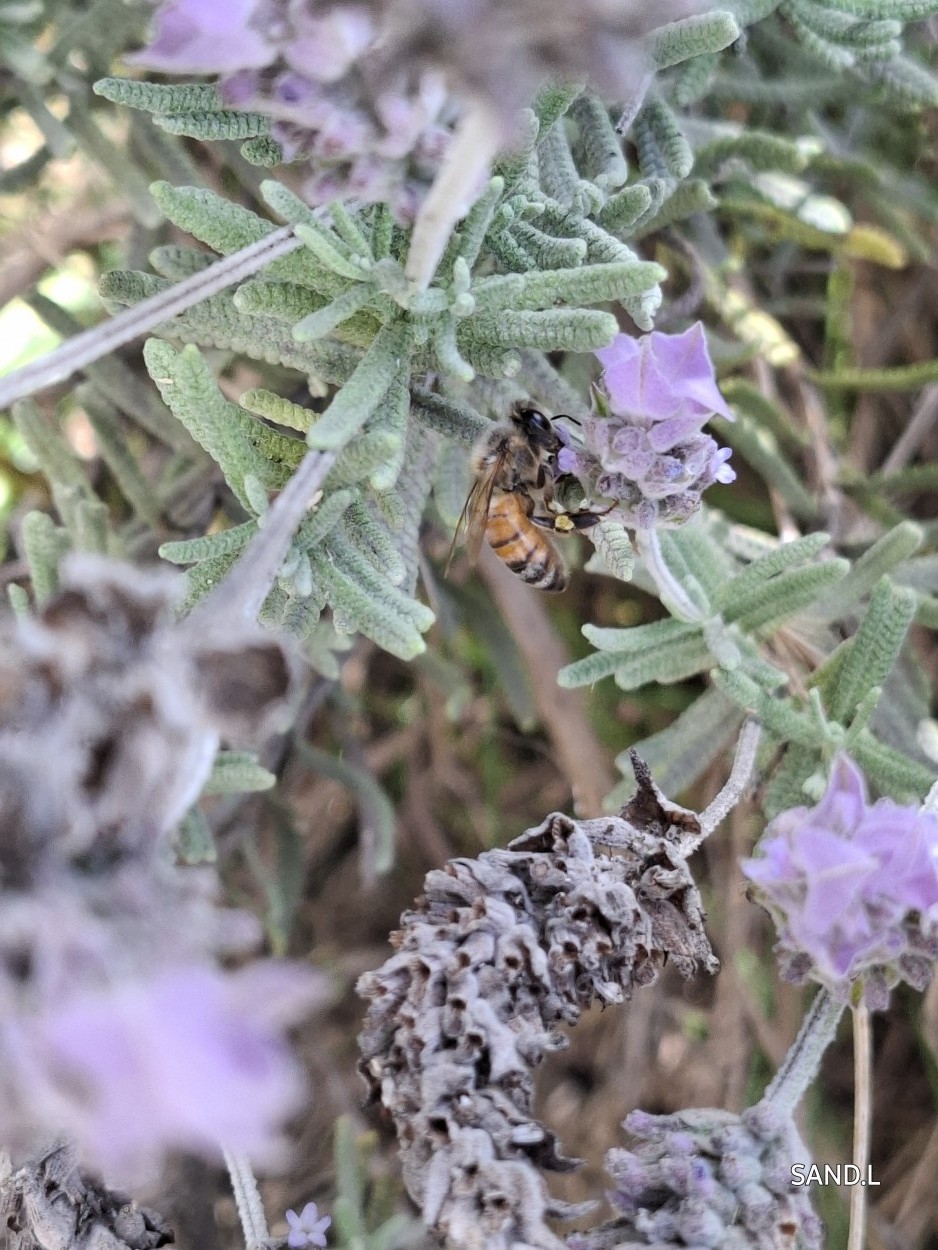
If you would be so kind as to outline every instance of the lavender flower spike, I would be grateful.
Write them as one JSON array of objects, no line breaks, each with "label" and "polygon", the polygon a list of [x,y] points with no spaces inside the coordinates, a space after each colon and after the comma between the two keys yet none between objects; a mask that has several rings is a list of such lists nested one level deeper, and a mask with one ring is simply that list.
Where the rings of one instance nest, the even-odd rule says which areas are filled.
[{"label": "lavender flower spike", "polygon": [[58,1011],[50,1011],[42,1020],[24,1021],[17,1055],[30,1082],[33,1116],[65,1131],[78,1142],[83,1156],[121,1178],[143,1174],[163,1150],[184,1149],[219,1156],[220,1142],[265,1164],[278,1165],[284,1158],[283,1121],[303,1105],[306,1083],[282,1033],[285,1027],[300,1020],[323,995],[321,980],[302,967],[263,961],[228,975],[200,965],[170,969],[144,984],[125,985],[110,992],[77,996]]},{"label": "lavender flower spike", "polygon": [[835,760],[827,790],[815,808],[801,807],[784,812],[769,824],[756,857],[743,863],[744,872],[759,888],[759,897],[776,924],[783,977],[798,983],[811,978],[827,986],[837,1001],[846,1001],[857,984],[871,1010],[886,1007],[891,987],[904,980],[920,991],[930,982],[938,949],[938,816],[884,798],[870,806],[863,777],[853,761],[842,755]]},{"label": "lavender flower spike", "polygon": [[680,336],[656,332],[637,338],[619,334],[610,346],[595,353],[604,367],[600,389],[609,416],[593,416],[583,423],[584,448],[566,447],[557,456],[561,471],[577,475],[591,493],[619,501],[615,514],[626,527],[641,530],[684,523],[699,508],[702,492],[715,482],[731,483],[736,475],[727,463],[731,453],[701,429],[713,414],[734,419],[717,386],[701,323],[697,323]]},{"label": "lavender flower spike", "polygon": [[635,1111],[623,1123],[633,1139],[632,1148],[608,1151],[605,1166],[614,1183],[608,1198],[619,1217],[585,1234],[575,1234],[567,1239],[567,1250],[639,1250],[642,1246],[664,1250],[690,1246],[740,1250],[785,1246],[795,1250],[820,1250],[824,1231],[805,1190],[792,1187],[791,1164],[809,1157],[789,1116],[762,1102],[737,1116],[722,1110],[703,1108],[657,1116]]}]

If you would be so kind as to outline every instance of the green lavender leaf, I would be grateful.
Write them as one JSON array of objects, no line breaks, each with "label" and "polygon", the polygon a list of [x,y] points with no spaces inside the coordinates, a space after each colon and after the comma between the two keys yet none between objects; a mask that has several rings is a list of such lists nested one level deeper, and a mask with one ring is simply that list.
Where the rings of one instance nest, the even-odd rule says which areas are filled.
[{"label": "green lavender leaf", "polygon": [[103,78],[94,83],[92,89],[94,93],[114,103],[153,114],[193,113],[222,110],[225,106],[216,85],[206,83],[160,84],[117,78]]},{"label": "green lavender leaf", "polygon": [[507,348],[528,347],[549,350],[589,351],[608,345],[618,332],[618,323],[613,315],[602,312],[579,308],[575,309],[550,309],[543,311],[517,311],[505,310],[497,314],[480,313],[461,322],[457,331],[457,342],[461,348],[479,342]]},{"label": "green lavender leaf", "polygon": [[211,829],[204,814],[198,806],[192,806],[184,816],[173,841],[173,848],[180,863],[187,865],[212,864],[217,861],[217,853]]},{"label": "green lavender leaf", "polygon": [[545,309],[553,311],[558,299],[575,306],[571,312],[586,312],[582,305],[624,300],[655,286],[666,278],[667,272],[656,263],[639,261],[630,254],[627,260],[589,265],[581,268],[542,271],[528,275],[496,275],[482,279],[472,287],[477,309],[476,317],[497,312]]},{"label": "green lavender leaf", "polygon": [[139,517],[155,530],[161,527],[160,506],[151,486],[130,449],[126,435],[122,429],[117,411],[90,387],[79,388],[79,397],[86,411],[95,434],[98,451],[110,470],[123,494]]},{"label": "green lavender leaf", "polygon": [[[744,715],[737,705],[716,689],[710,689],[694,700],[686,710],[665,729],[636,743],[634,748],[652,771],[658,785],[670,795],[679,794],[697,781],[703,774],[736,740]],[[616,765],[627,778],[610,793],[605,805],[610,810],[614,810],[628,799],[635,790],[630,755],[624,751],[616,759]]]},{"label": "green lavender leaf", "polygon": [[448,439],[457,441],[467,448],[473,447],[485,431],[491,428],[491,423],[473,409],[447,398],[417,389],[412,396],[411,412],[415,419],[428,428]]},{"label": "green lavender leaf", "polygon": [[883,684],[897,659],[915,612],[916,597],[913,591],[895,588],[887,578],[883,576],[874,589],[868,610],[857,632],[847,645],[847,654],[841,666],[830,709],[831,716],[844,722],[872,688]]},{"label": "green lavender leaf", "polygon": [[348,381],[331,402],[320,419],[310,430],[307,437],[309,446],[321,450],[333,450],[342,446],[361,429],[388,391],[396,374],[402,371],[409,372],[410,330],[404,321],[398,320],[383,327]]},{"label": "green lavender leaf", "polygon": [[252,520],[230,528],[219,533],[183,540],[164,542],[158,549],[159,556],[171,563],[180,565],[196,563],[222,556],[236,554],[245,548],[257,532],[257,523]]},{"label": "green lavender leaf", "polygon": [[169,134],[209,141],[235,141],[267,136],[270,131],[270,118],[262,114],[229,110],[222,110],[213,112],[189,112],[155,116],[154,122]]},{"label": "green lavender leaf", "polygon": [[211,771],[202,791],[203,796],[264,791],[272,788],[276,783],[276,776],[261,765],[253,753],[223,750],[218,752],[213,762]]},{"label": "green lavender leaf", "polygon": [[12,413],[15,426],[50,484],[72,489],[80,495],[90,496],[91,490],[85,472],[63,436],[44,416],[33,400],[23,400],[13,406]]},{"label": "green lavender leaf", "polygon": [[[193,436],[217,462],[229,486],[245,507],[250,507],[244,488],[245,476],[252,474],[265,483],[270,480],[268,462],[252,447],[243,427],[231,419],[236,406],[229,403],[219,389],[211,371],[196,347],[188,346],[178,353],[166,343],[151,338],[144,346],[145,363],[165,402]],[[245,421],[250,422],[250,418],[244,413]]]},{"label": "green lavender leaf", "polygon": [[334,300],[331,304],[310,313],[293,326],[293,337],[299,342],[305,342],[326,336],[358,311],[371,302],[375,295],[375,289],[370,283],[359,282]]},{"label": "green lavender leaf", "polygon": [[258,241],[273,232],[274,226],[256,214],[205,189],[196,187],[174,187],[163,180],[151,184],[150,191],[157,204],[173,223],[223,255],[227,255]]},{"label": "green lavender leaf", "polygon": [[742,629],[749,633],[773,630],[790,617],[805,609],[822,598],[831,586],[844,579],[850,568],[848,560],[836,558],[806,567],[790,569],[758,587],[745,597],[734,601],[725,608],[724,615],[728,621],[736,621]]},{"label": "green lavender leaf", "polygon": [[345,536],[364,556],[376,570],[383,572],[391,584],[397,586],[403,582],[406,571],[403,560],[395,547],[385,526],[379,522],[362,500],[358,499],[352,503],[346,511],[342,520]]},{"label": "green lavender leaf", "polygon": [[922,529],[911,522],[902,522],[884,535],[855,562],[847,575],[820,603],[816,615],[823,621],[835,621],[848,614],[873,588],[884,574],[888,574],[911,557],[921,544],[923,537]]},{"label": "green lavender leaf", "polygon": [[219,258],[211,252],[179,245],[161,245],[151,250],[148,257],[150,264],[159,275],[172,281],[181,281],[205,269]]},{"label": "green lavender leaf", "polygon": [[651,50],[656,69],[662,70],[695,57],[721,51],[739,38],[740,27],[731,11],[715,10],[709,13],[700,14],[669,23],[655,31],[651,37]]},{"label": "green lavender leaf", "polygon": [[788,699],[780,698],[768,692],[741,669],[729,670],[716,668],[711,675],[715,687],[747,713],[756,717],[768,730],[782,741],[815,748],[820,746],[818,730],[811,717],[805,712],[797,710]]},{"label": "green lavender leaf", "polygon": [[676,179],[687,178],[694,164],[693,153],[679,126],[677,119],[671,109],[659,97],[651,97],[646,103],[633,128],[633,136],[638,147],[640,168],[645,176],[669,176]]},{"label": "green lavender leaf", "polygon": [[727,614],[727,619],[734,619],[734,610],[737,618],[745,608],[739,609],[740,604],[746,605],[754,593],[760,593],[765,583],[790,569],[799,567],[815,559],[829,542],[829,535],[819,532],[789,542],[781,543],[773,550],[752,562],[746,569],[714,592],[713,603],[716,609]]},{"label": "green lavender leaf", "polygon": [[68,540],[64,531],[56,527],[49,514],[29,510],[23,518],[21,529],[23,552],[29,569],[36,604],[43,604],[58,590],[60,561],[68,550]]},{"label": "green lavender leaf", "polygon": [[318,416],[315,411],[286,399],[278,394],[259,388],[252,388],[239,396],[239,404],[248,411],[299,432],[306,433]]}]

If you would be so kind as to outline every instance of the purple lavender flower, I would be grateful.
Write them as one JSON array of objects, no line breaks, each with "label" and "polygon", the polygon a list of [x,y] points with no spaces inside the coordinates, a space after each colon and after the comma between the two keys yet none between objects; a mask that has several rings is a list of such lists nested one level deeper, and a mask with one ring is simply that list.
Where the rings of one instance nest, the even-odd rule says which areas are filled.
[{"label": "purple lavender flower", "polygon": [[634,1140],[631,1150],[613,1149],[606,1155],[606,1167],[614,1186],[608,1198],[620,1217],[591,1231],[568,1238],[569,1250],[604,1250],[611,1245],[637,1250],[641,1247],[749,1247],[790,1246],[794,1250],[820,1250],[823,1230],[804,1190],[791,1186],[791,1164],[808,1157],[791,1119],[763,1102],[737,1116],[717,1109],[695,1109],[659,1116],[633,1111],[623,1124]]},{"label": "purple lavender flower", "polygon": [[684,523],[699,508],[702,492],[715,482],[730,483],[736,478],[728,463],[731,452],[701,430],[712,414],[734,419],[717,386],[701,323],[697,323],[679,336],[656,332],[637,338],[619,334],[610,346],[595,353],[603,365],[602,394],[611,416],[593,416],[583,423],[584,448],[565,447],[558,455],[558,468],[581,479],[589,491],[618,501],[616,513],[625,526],[643,529]]},{"label": "purple lavender flower", "polygon": [[196,964],[167,970],[147,982],[125,984],[105,993],[80,995],[42,1018],[24,1022],[21,1037],[28,1047],[33,1122],[45,1121],[47,1131],[65,1133],[79,1142],[83,1156],[115,1175],[135,1175],[152,1163],[167,1149],[186,1149],[217,1156],[221,1145],[269,1164],[283,1158],[282,1123],[303,1102],[304,1082],[281,1031],[304,1015],[321,992],[318,980],[304,969],[267,961],[228,975]]},{"label": "purple lavender flower", "polygon": [[388,47],[379,7],[368,3],[312,3],[308,0],[242,0],[226,5],[214,0],[166,0],[159,5],[153,42],[130,60],[137,64],[179,74],[200,73],[220,75],[219,89],[226,106],[258,111],[273,119],[272,133],[287,160],[308,162],[308,176],[302,188],[306,201],[317,205],[350,195],[365,202],[388,202],[401,225],[412,221],[439,168],[463,105],[450,97],[439,69],[383,60]]},{"label": "purple lavender flower", "polygon": [[[715,414],[734,419],[717,386],[702,324],[697,322],[681,335],[671,335],[656,331],[637,339],[619,334],[610,346],[595,353],[604,367],[603,381],[612,412],[618,415],[640,414],[659,424],[654,430],[656,450],[667,450],[696,428],[689,423],[696,420],[698,424]],[[666,424],[679,419],[681,424]]]},{"label": "purple lavender flower", "polygon": [[316,205],[341,196],[388,203],[402,225],[412,221],[441,164],[459,116],[472,104],[484,99],[502,141],[516,137],[520,111],[548,80],[588,80],[612,99],[629,98],[648,77],[648,54],[643,40],[650,30],[699,9],[699,0],[659,0],[654,6],[626,0],[481,0],[191,0],[161,0],[150,46],[131,60],[170,73],[220,74],[220,93],[230,107],[251,109],[273,118],[272,134],[289,160],[308,159],[312,167],[303,194]]},{"label": "purple lavender flower", "polygon": [[293,1209],[286,1211],[286,1218],[290,1226],[286,1244],[294,1250],[304,1250],[308,1247],[325,1247],[327,1243],[326,1233],[332,1222],[329,1216],[319,1216],[317,1204],[309,1201],[303,1208],[299,1216]]},{"label": "purple lavender flower", "polygon": [[144,64],[151,68],[173,73],[226,73],[245,68],[266,66],[276,57],[277,49],[265,36],[261,10],[267,6],[258,4],[257,0],[227,0],[220,4],[215,0],[170,0],[160,6],[155,24],[154,36],[145,53],[128,59],[133,63]]},{"label": "purple lavender flower", "polygon": [[938,817],[884,798],[869,806],[864,778],[852,760],[842,755],[835,760],[827,790],[816,807],[787,810],[770,823],[759,848],[760,856],[743,862],[744,873],[759,887],[760,897],[776,924],[784,976],[791,980],[815,979],[828,987],[842,1001],[859,982],[870,1007],[885,1007],[889,990],[902,979],[922,990],[931,978],[931,963],[938,954]]}]

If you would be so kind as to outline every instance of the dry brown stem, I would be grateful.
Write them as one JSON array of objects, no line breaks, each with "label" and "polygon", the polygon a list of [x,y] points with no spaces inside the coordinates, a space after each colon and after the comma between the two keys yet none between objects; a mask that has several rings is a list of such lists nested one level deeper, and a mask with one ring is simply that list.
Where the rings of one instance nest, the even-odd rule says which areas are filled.
[{"label": "dry brown stem", "polygon": [[603,800],[614,782],[606,751],[595,734],[586,714],[583,691],[561,689],[556,682],[559,671],[571,658],[551,625],[542,594],[528,587],[502,565],[487,547],[480,562],[480,571],[524,659],[532,685],[536,707],[557,754],[557,762],[571,787],[576,815],[583,817],[598,815],[603,811]]}]

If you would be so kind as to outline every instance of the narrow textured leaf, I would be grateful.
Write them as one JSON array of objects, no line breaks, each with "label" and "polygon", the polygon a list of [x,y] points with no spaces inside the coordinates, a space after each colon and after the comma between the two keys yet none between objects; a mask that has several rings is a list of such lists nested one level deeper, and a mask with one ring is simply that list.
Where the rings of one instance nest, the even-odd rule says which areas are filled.
[{"label": "narrow textured leaf", "polygon": [[830,710],[833,717],[844,722],[871,689],[883,684],[897,659],[915,612],[917,600],[914,591],[895,588],[884,576],[874,589],[868,610],[850,644],[846,658],[841,667]]},{"label": "narrow textured leaf", "polygon": [[333,450],[342,446],[362,428],[387,392],[397,372],[408,367],[410,332],[405,322],[399,321],[383,327],[351,377],[334,398],[319,420],[310,430],[307,439],[309,446],[321,450]]}]

